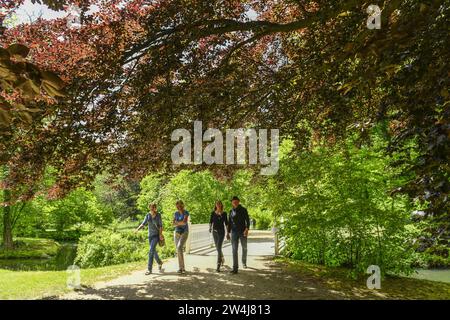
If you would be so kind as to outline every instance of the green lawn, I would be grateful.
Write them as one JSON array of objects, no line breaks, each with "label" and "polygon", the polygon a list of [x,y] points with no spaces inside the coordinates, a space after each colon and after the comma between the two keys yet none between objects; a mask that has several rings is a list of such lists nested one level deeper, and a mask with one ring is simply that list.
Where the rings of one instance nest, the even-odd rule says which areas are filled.
[{"label": "green lawn", "polygon": [[328,267],[320,265],[309,264],[301,261],[292,260],[284,258],[280,258],[276,260],[282,262],[285,268],[290,271],[299,273],[306,278],[311,278],[324,284],[330,289],[342,293],[344,299],[417,299],[446,300],[450,300],[450,283],[439,282],[402,277],[388,276],[384,277],[381,282],[381,289],[377,290],[371,290],[367,288],[366,283],[367,277],[362,277],[358,280],[354,280],[348,277],[349,270],[344,268]]},{"label": "green lawn", "polygon": [[51,239],[33,238],[15,238],[14,240],[15,246],[14,250],[6,250],[0,249],[0,259],[37,259],[56,255],[59,249],[60,245],[55,241]]},{"label": "green lawn", "polygon": [[[66,271],[16,271],[0,270],[0,299],[36,299],[61,295],[71,290],[67,288],[66,282],[68,275]],[[124,274],[137,270],[145,268],[146,262],[134,262],[123,264],[99,268],[85,269],[81,269],[81,286],[89,286],[97,282],[112,279]]]}]

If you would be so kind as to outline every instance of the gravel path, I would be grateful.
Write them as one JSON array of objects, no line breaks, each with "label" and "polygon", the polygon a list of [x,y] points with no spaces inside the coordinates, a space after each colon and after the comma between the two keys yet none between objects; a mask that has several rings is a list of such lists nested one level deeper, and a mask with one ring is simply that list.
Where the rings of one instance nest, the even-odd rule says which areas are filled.
[{"label": "gravel path", "polygon": [[296,273],[286,272],[281,264],[272,261],[273,243],[273,236],[268,232],[253,232],[249,239],[248,269],[241,269],[236,276],[229,273],[231,262],[231,249],[229,242],[225,244],[224,253],[226,260],[224,270],[220,273],[215,272],[216,254],[214,250],[186,256],[187,274],[179,275],[175,272],[178,268],[176,259],[170,259],[165,262],[163,272],[157,272],[148,276],[144,275],[145,265],[143,269],[107,282],[96,283],[93,287],[70,293],[61,297],[63,299],[201,299],[332,299],[338,299],[343,297],[338,292],[334,292],[313,278],[306,278]]}]

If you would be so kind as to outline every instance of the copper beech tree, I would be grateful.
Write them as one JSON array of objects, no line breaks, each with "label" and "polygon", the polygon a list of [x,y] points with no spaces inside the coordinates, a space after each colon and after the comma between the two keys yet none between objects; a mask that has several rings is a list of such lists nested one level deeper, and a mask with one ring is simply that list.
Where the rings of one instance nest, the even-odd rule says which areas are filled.
[{"label": "copper beech tree", "polygon": [[[79,5],[81,12],[81,27],[72,29],[64,19],[42,20],[5,30],[0,43],[6,48],[15,43],[31,48],[27,59],[42,70],[58,74],[65,83],[65,96],[52,101],[40,98],[33,99],[43,112],[33,112],[31,123],[25,128],[16,128],[13,122],[1,138],[1,164],[8,169],[2,182],[12,193],[11,204],[35,195],[46,167],[52,166],[57,174],[57,181],[46,193],[55,196],[61,195],[74,187],[87,182],[104,168],[138,178],[155,168],[170,168],[170,133],[177,128],[190,128],[193,120],[200,120],[212,127],[227,128],[248,126],[280,129],[280,133],[295,140],[297,147],[292,152],[302,152],[319,143],[334,144],[350,133],[358,133],[363,143],[367,143],[369,129],[382,121],[391,142],[388,152],[394,154],[405,175],[405,186],[400,190],[427,204],[427,214],[441,221],[441,235],[448,235],[449,209],[449,142],[450,138],[448,76],[449,46],[446,26],[450,9],[447,1],[375,1],[381,10],[381,29],[367,28],[369,1],[292,1],[237,1],[138,0],[122,1],[37,1],[58,10],[69,4]],[[1,5],[13,10],[19,2],[3,0]],[[216,171],[225,172],[228,168],[214,167]],[[41,85],[43,96],[47,90]]]}]

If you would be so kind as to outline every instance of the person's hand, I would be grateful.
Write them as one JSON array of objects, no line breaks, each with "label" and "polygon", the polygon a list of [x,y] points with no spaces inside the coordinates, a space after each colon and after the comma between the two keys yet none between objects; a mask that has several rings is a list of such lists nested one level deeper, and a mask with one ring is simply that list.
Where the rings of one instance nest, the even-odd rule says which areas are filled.
[{"label": "person's hand", "polygon": [[249,229],[245,229],[244,232],[244,237],[248,237]]},{"label": "person's hand", "polygon": [[162,234],[160,237],[160,241],[163,241],[164,240],[164,236]]},{"label": "person's hand", "polygon": [[211,227],[209,230],[209,233],[213,232],[212,231]]}]

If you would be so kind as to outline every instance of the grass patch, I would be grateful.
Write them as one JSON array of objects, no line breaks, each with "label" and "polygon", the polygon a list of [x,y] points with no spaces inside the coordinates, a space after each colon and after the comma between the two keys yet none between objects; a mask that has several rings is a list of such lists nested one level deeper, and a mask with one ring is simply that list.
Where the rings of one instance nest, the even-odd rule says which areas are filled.
[{"label": "grass patch", "polygon": [[[66,283],[67,279],[67,275],[66,271],[16,271],[0,270],[0,299],[12,299],[16,300],[35,299],[45,298],[58,296],[71,291],[67,287]],[[86,269],[81,269],[81,286],[91,286],[96,282],[109,280],[136,270],[144,269],[146,265],[144,261],[98,268]]]},{"label": "grass patch", "polygon": [[138,227],[141,222],[140,220],[135,221],[129,220],[125,220],[113,225],[113,228],[118,231],[133,231]]},{"label": "grass patch", "polygon": [[14,250],[8,250],[0,249],[0,259],[34,259],[47,258],[56,255],[60,247],[60,245],[55,241],[51,239],[33,238],[16,238],[14,242],[15,247]]},{"label": "grass patch", "polygon": [[367,288],[366,283],[367,277],[362,277],[356,280],[349,277],[349,270],[344,268],[322,266],[285,258],[277,258],[276,261],[281,262],[286,271],[299,273],[304,277],[320,282],[333,291],[342,295],[342,299],[415,299],[438,300],[446,300],[450,299],[450,284],[447,283],[393,276],[385,276],[381,281],[381,289],[377,290],[371,290]]}]

